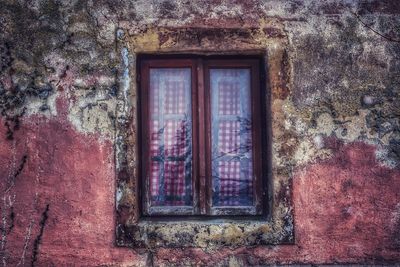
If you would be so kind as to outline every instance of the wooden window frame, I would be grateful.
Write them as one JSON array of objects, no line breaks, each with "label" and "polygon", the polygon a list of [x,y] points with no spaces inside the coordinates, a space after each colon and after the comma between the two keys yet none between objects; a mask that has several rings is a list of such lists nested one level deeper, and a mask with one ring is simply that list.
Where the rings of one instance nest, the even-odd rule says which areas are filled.
[{"label": "wooden window frame", "polygon": [[[143,217],[188,216],[210,216],[214,217],[223,216],[241,216],[266,215],[267,203],[266,188],[267,180],[266,173],[263,169],[265,143],[263,139],[265,128],[263,121],[264,104],[261,97],[260,58],[227,57],[183,56],[170,55],[162,57],[145,57],[140,59],[138,74],[139,90],[139,101],[138,105],[140,113],[140,126],[138,138],[142,141],[138,152],[141,158],[139,172],[141,184],[140,197],[140,212]],[[189,208],[180,206],[169,206],[155,207],[150,206],[149,169],[150,158],[149,153],[149,115],[150,111],[149,96],[150,68],[191,68],[192,132],[192,186],[193,206]],[[210,81],[210,70],[219,68],[249,68],[251,80],[251,99],[253,168],[254,176],[253,186],[254,206],[212,206],[211,144],[211,112]]]}]

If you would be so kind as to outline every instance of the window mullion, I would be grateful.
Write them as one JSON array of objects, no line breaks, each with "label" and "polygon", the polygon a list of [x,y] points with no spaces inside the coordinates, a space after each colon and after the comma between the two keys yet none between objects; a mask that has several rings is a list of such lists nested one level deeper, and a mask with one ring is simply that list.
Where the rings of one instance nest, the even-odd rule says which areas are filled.
[{"label": "window mullion", "polygon": [[201,189],[200,190],[199,176],[199,172],[200,174],[199,168],[201,160],[200,154],[199,137],[199,121],[198,114],[199,104],[197,92],[198,82],[199,77],[197,71],[197,65],[195,60],[192,60],[192,88],[191,92],[192,96],[192,145],[193,149],[192,158],[193,174],[192,172],[193,196],[193,205],[195,214],[200,214],[201,201],[199,201]]},{"label": "window mullion", "polygon": [[205,100],[204,79],[204,75],[203,60],[198,58],[197,63],[197,91],[198,107],[197,114],[198,118],[199,136],[198,140],[199,146],[199,194],[200,214],[204,215],[207,214],[207,198],[208,200],[207,188],[209,184],[207,180],[207,174],[206,172],[208,163],[206,159],[206,119]]}]

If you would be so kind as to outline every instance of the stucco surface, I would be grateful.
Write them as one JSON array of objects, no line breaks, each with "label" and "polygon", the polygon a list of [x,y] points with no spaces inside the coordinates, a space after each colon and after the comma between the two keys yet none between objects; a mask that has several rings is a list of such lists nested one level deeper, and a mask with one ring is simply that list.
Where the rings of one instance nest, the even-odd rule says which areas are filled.
[{"label": "stucco surface", "polygon": [[[360,263],[400,264],[400,5],[395,1],[110,1],[13,1],[1,0],[0,19],[0,202],[1,224],[0,261],[5,266],[109,266],[200,265],[233,266],[278,263]],[[214,50],[221,32],[232,39],[223,44],[233,49],[265,47],[266,55],[274,49],[281,51],[281,64],[267,65],[267,71],[280,66],[267,81],[271,96],[269,108],[274,128],[272,139],[272,157],[276,198],[286,202],[294,223],[294,244],[184,248],[129,248],[116,246],[115,228],[118,216],[128,216],[137,206],[124,209],[128,214],[117,213],[117,204],[131,201],[117,198],[135,195],[121,191],[135,190],[128,181],[125,187],[117,187],[117,180],[129,180],[138,159],[133,156],[126,162],[118,157],[126,144],[119,137],[128,138],[136,132],[134,92],[129,85],[135,82],[135,72],[123,73],[127,56],[131,65],[136,63],[134,54],[144,50],[162,52],[179,48]],[[235,232],[226,234],[226,238],[234,238]]]}]

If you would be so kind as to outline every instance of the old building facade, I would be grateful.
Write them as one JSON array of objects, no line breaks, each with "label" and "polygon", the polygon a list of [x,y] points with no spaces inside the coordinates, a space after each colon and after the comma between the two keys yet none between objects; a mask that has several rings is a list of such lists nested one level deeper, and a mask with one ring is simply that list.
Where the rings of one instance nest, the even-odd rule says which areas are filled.
[{"label": "old building facade", "polygon": [[[280,264],[393,264],[400,261],[400,2],[387,0],[277,1],[222,1],[153,0],[149,1],[80,1],[44,0],[18,1],[0,0],[0,128],[1,228],[0,255],[3,266],[166,266],[197,265],[234,266]],[[267,186],[264,202],[267,210],[263,217],[203,219],[190,218],[144,219],[141,206],[142,196],[140,107],[141,57],[161,57],[166,55],[203,58],[210,57],[257,58],[260,62],[263,133],[265,137],[262,166]]]}]

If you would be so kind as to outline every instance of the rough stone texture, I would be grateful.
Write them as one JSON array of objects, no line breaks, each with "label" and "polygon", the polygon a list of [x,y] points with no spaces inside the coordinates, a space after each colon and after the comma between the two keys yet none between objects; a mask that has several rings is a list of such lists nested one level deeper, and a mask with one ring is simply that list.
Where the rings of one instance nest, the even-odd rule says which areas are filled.
[{"label": "rough stone texture", "polygon": [[[400,263],[400,4],[396,1],[255,1],[97,1],[64,1],[48,0],[16,1],[0,0],[0,123],[1,232],[0,255],[2,265],[66,266],[71,265],[99,266],[176,265],[250,265],[276,263]],[[287,245],[223,247],[135,249],[116,247],[115,228],[117,218],[134,215],[137,207],[128,206],[120,210],[117,203],[132,203],[114,197],[135,197],[137,188],[131,181],[137,160],[133,153],[125,155],[126,144],[136,146],[132,137],[136,133],[134,85],[135,79],[135,55],[144,47],[153,52],[201,47],[211,52],[221,32],[230,38],[223,45],[236,49],[265,46],[266,55],[283,44],[286,48],[279,64],[267,65],[270,72],[278,74],[268,78],[267,89],[271,90],[270,108],[273,128],[272,150],[274,197],[289,202],[288,207],[293,207],[295,243]],[[188,29],[195,29],[195,34],[183,35]],[[126,186],[115,185],[117,181],[126,181]]]}]

